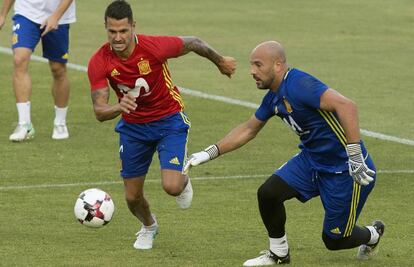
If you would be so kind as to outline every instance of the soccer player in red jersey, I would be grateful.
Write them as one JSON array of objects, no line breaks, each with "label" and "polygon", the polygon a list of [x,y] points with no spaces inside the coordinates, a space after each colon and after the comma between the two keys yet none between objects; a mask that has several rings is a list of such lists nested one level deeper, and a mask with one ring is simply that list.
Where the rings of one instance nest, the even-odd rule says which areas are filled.
[{"label": "soccer player in red jersey", "polygon": [[[104,44],[91,58],[88,67],[88,75],[90,83],[93,106],[96,117],[99,121],[110,120],[122,115],[115,129],[119,134],[119,151],[122,164],[121,175],[124,182],[126,201],[131,212],[143,223],[133,247],[137,249],[151,249],[158,230],[158,225],[155,216],[151,212],[148,202],[145,198],[143,190],[145,178],[154,153],[158,152],[161,167],[162,185],[164,190],[170,195],[175,196],[179,206],[184,209],[190,208],[193,192],[189,178],[183,171],[187,154],[186,150],[190,121],[183,112],[183,103],[178,89],[173,83],[167,62],[168,58],[175,58],[193,52],[208,59],[215,64],[221,73],[230,77],[234,72],[236,67],[235,58],[222,56],[204,41],[196,37],[150,36],[135,33],[135,23],[130,5],[126,1],[115,0],[107,8],[105,14],[105,25],[108,37],[108,43]],[[115,91],[119,101],[114,105],[109,104],[109,85]]]}]

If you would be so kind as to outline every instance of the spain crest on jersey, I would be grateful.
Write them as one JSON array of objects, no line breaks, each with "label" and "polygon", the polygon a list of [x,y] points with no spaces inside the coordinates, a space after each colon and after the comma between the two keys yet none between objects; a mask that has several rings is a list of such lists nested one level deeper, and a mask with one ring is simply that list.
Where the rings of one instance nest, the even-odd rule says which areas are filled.
[{"label": "spain crest on jersey", "polygon": [[13,32],[12,39],[12,45],[15,45],[18,41],[18,34],[14,33]]},{"label": "spain crest on jersey", "polygon": [[292,111],[293,111],[291,106],[289,102],[288,102],[286,98],[283,98],[283,101],[286,108],[286,110],[288,113],[292,113]]},{"label": "spain crest on jersey", "polygon": [[148,60],[142,60],[137,63],[137,67],[138,65],[140,75],[146,75],[150,73],[152,71]]},{"label": "spain crest on jersey", "polygon": [[115,68],[114,68],[111,73],[111,77],[117,76],[120,75],[119,71]]}]

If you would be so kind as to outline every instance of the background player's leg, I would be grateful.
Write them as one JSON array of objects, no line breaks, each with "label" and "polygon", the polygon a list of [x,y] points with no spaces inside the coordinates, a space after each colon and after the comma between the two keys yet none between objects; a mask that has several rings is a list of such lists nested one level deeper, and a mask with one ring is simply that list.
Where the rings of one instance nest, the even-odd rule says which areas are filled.
[{"label": "background player's leg", "polygon": [[67,73],[66,64],[61,62],[49,61],[49,64],[53,79],[52,88],[52,93],[54,100],[55,107],[55,111],[54,128],[52,136],[53,139],[65,139],[69,137],[68,130],[66,124],[66,118],[68,106],[70,89],[69,78],[68,80]]},{"label": "background player's leg", "polygon": [[32,53],[32,50],[24,47],[13,48],[13,60],[14,64],[13,81],[13,88],[15,95],[18,114],[18,124],[16,128],[9,138],[12,141],[24,141],[22,140],[33,138],[35,133],[31,123],[30,104],[30,98],[32,91],[32,84],[30,76],[28,70],[30,57]]},{"label": "background player's leg", "polygon": [[67,63],[69,47],[69,25],[65,24],[61,25],[60,24],[58,29],[49,33],[42,37],[43,56],[49,60],[49,65],[53,79],[51,91],[54,99],[55,111],[54,127],[52,137],[54,139],[65,139],[69,137],[68,130],[66,124],[66,117],[69,100],[70,84],[67,75],[66,63]]},{"label": "background player's leg", "polygon": [[22,103],[30,101],[30,97],[32,92],[32,84],[30,76],[28,72],[28,68],[31,54],[32,54],[32,50],[24,47],[14,48],[13,51],[14,68],[13,77],[13,86],[16,99],[16,103]]},{"label": "background player's leg", "polygon": [[68,106],[70,89],[69,78],[68,80],[67,73],[66,64],[61,62],[49,61],[49,64],[53,79],[52,88],[52,93],[54,100],[54,105],[60,108],[64,108]]}]

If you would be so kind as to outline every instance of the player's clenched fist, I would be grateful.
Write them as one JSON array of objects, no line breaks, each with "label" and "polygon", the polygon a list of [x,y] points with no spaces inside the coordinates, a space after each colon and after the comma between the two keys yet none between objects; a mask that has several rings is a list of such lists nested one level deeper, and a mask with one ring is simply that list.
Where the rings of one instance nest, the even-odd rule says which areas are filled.
[{"label": "player's clenched fist", "polygon": [[236,61],[233,57],[223,56],[221,61],[218,63],[218,67],[221,73],[231,78],[231,75],[235,73],[236,67]]},{"label": "player's clenched fist", "polygon": [[137,106],[136,99],[136,97],[135,97],[130,94],[124,94],[124,97],[120,99],[119,105],[120,104],[121,111],[129,114],[130,112],[135,110]]}]

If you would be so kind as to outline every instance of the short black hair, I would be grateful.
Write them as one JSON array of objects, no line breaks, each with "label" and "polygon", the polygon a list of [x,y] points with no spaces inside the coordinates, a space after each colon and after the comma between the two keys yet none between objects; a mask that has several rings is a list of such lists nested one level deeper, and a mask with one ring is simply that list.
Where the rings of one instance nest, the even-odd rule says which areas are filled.
[{"label": "short black hair", "polygon": [[121,20],[128,17],[128,21],[131,25],[133,22],[133,15],[132,10],[130,5],[127,1],[123,0],[116,0],[107,6],[104,19],[106,24],[108,16],[110,18],[112,18],[117,20]]}]

